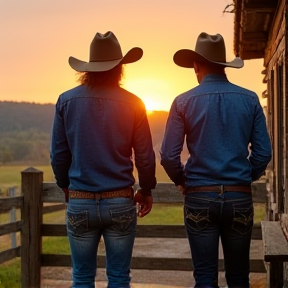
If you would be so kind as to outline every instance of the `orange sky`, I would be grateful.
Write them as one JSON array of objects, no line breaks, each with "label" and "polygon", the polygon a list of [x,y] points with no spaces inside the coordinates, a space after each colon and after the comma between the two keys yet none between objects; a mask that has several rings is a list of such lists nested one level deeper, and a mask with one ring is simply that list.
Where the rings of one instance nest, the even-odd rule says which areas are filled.
[{"label": "orange sky", "polygon": [[[69,55],[88,62],[89,45],[96,32],[104,33],[109,30],[114,32],[120,42],[123,54],[136,45],[144,50],[144,56],[140,61],[126,66],[125,88],[139,96],[146,104],[147,109],[162,110],[168,110],[174,98],[179,94],[197,85],[193,69],[180,68],[173,63],[173,56],[176,51],[183,48],[194,49],[197,36],[202,32],[213,34],[219,33],[224,36],[226,43],[227,61],[233,60],[233,30],[234,14],[222,13],[226,5],[230,4],[233,0],[96,0],[10,0],[0,2],[0,37],[1,41],[0,52],[0,100],[15,101],[23,101],[41,103],[55,103],[60,93],[77,85],[75,72],[68,64]],[[230,81],[255,91],[260,97],[265,88],[262,81],[263,59],[245,61],[244,69],[225,69]]]}]

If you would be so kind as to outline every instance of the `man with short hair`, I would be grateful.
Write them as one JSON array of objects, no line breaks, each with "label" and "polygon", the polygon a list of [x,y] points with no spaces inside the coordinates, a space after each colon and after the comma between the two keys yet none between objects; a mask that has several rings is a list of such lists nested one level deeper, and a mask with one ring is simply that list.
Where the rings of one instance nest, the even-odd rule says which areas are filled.
[{"label": "man with short hair", "polygon": [[[109,31],[103,34],[97,32],[90,46],[90,57],[89,62],[82,61],[73,57],[69,57],[69,64],[75,70],[81,73],[79,79],[80,85],[61,94],[57,102],[52,132],[51,153],[51,163],[58,186],[63,189],[68,203],[67,210],[67,232],[69,239],[72,259],[73,273],[73,288],[95,288],[94,284],[97,266],[97,251],[100,239],[103,235],[106,254],[106,270],[108,282],[108,288],[130,288],[130,264],[136,231],[137,215],[135,204],[139,204],[138,216],[143,217],[151,211],[153,201],[150,190],[156,187],[155,168],[155,155],[153,149],[151,135],[144,104],[137,96],[120,87],[123,73],[123,64],[137,62],[142,56],[143,52],[141,48],[135,47],[131,49],[123,56],[119,42],[113,32]],[[135,180],[133,174],[134,167],[133,156],[138,173],[140,189],[134,194],[133,187]]]},{"label": "man with short hair", "polygon": [[[253,205],[251,191],[251,183],[262,176],[271,158],[271,145],[267,130],[265,117],[257,95],[253,92],[233,84],[229,82],[224,71],[225,67],[238,68],[243,67],[243,60],[237,57],[232,62],[227,62],[224,39],[220,34],[212,35],[203,32],[198,37],[195,50],[183,49],[176,52],[174,56],[174,62],[181,67],[194,68],[199,85],[175,98],[170,110],[161,150],[161,163],[172,181],[178,186],[185,196],[184,209],[184,219],[191,251],[195,279],[197,288],[218,288],[218,255],[219,239],[220,237],[223,249],[227,284],[229,288],[249,288],[249,254],[253,221]],[[190,155],[185,166],[181,163],[181,153],[185,137],[188,150]]]}]

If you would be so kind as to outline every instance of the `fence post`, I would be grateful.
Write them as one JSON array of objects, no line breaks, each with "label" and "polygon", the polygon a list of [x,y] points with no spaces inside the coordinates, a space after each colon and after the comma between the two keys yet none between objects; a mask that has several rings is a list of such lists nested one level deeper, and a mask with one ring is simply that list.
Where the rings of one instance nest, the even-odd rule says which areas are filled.
[{"label": "fence post", "polygon": [[[11,248],[16,248],[17,243],[16,242],[16,233],[14,232],[10,234],[11,246]],[[16,209],[14,206],[10,211],[10,221],[11,223],[16,221]],[[14,197],[16,196],[15,189],[17,188],[13,187],[10,187],[9,190],[9,197]]]},{"label": "fence post", "polygon": [[42,213],[42,194],[43,172],[31,167],[21,172],[22,179],[21,188],[24,200],[23,201],[23,207],[21,210],[21,217],[23,224],[21,234],[21,288],[40,288],[41,282],[41,235]]}]

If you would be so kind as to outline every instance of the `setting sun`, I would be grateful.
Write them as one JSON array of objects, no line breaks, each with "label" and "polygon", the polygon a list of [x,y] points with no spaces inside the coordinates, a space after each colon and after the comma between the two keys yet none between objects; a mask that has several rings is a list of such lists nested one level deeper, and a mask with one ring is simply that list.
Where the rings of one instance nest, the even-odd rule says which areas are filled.
[{"label": "setting sun", "polygon": [[145,105],[147,112],[147,113],[151,113],[156,110],[158,110],[155,108],[157,108],[154,101],[148,98],[151,98],[148,96],[146,97],[145,97],[142,99]]},{"label": "setting sun", "polygon": [[164,81],[151,79],[137,79],[135,80],[130,80],[125,83],[125,88],[135,94],[142,99],[145,105],[147,111],[169,111],[171,104],[171,99],[173,91],[172,87],[169,87],[169,83]]}]

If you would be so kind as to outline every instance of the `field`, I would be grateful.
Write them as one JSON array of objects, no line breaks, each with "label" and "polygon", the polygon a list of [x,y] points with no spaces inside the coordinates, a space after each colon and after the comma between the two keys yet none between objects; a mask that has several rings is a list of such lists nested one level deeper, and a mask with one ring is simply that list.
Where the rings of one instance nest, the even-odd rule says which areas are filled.
[{"label": "field", "polygon": [[[5,193],[6,190],[10,187],[20,187],[21,185],[21,172],[28,168],[29,166],[20,165],[6,166],[2,165],[4,166],[0,166],[0,193]],[[43,171],[44,179],[45,182],[55,182],[54,176],[52,170],[50,166],[31,166],[41,171]]]},{"label": "field", "polygon": [[[21,183],[21,172],[28,168],[30,166],[18,165],[14,165],[10,166],[2,165],[4,166],[0,166],[0,195],[6,191],[9,187],[20,187]],[[41,166],[35,165],[31,166],[43,172],[45,182],[55,182],[55,179],[52,171],[51,166],[47,165],[46,166],[40,165]],[[156,169],[157,181],[160,182],[170,182],[169,178],[165,172],[162,166],[158,163],[156,165]],[[135,173],[135,177],[137,180],[137,173]]]}]

